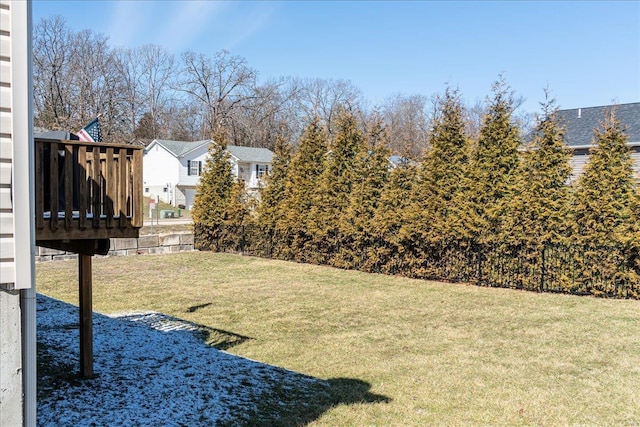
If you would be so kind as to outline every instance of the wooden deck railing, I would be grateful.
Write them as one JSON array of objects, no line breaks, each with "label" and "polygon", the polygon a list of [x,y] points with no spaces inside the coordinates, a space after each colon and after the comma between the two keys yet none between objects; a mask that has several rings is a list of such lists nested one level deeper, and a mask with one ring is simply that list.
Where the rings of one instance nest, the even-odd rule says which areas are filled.
[{"label": "wooden deck railing", "polygon": [[43,139],[35,138],[35,220],[37,241],[64,240],[107,239],[113,237],[138,237],[138,231],[142,224],[142,165],[143,147],[121,144]]}]

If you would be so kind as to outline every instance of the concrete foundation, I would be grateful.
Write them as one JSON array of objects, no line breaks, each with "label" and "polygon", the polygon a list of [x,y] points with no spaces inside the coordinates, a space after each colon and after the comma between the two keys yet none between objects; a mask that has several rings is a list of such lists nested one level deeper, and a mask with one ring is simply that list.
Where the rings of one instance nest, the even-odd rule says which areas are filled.
[{"label": "concrete foundation", "polygon": [[22,350],[21,325],[20,291],[0,290],[0,336],[0,426],[23,426],[23,402],[22,379]]}]

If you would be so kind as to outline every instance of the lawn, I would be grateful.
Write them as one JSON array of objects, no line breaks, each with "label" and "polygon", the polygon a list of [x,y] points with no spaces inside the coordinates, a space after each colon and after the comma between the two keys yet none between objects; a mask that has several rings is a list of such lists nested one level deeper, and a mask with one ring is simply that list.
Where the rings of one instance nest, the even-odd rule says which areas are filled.
[{"label": "lawn", "polygon": [[[311,425],[385,425],[640,425],[640,301],[613,300],[439,283],[226,254],[193,252],[170,255],[102,258],[94,259],[94,310],[104,313],[152,310],[227,332],[208,336],[210,342],[232,353],[326,380],[332,384],[334,406],[324,410]],[[72,261],[37,264],[37,291],[77,305],[77,263]],[[262,411],[277,410],[277,397],[266,396]],[[241,341],[229,342],[227,337],[241,337]]]}]

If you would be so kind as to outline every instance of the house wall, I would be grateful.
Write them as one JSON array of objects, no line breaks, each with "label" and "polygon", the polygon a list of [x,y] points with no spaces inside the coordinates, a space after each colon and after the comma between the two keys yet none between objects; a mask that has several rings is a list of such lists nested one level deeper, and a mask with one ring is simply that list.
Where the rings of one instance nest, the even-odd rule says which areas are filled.
[{"label": "house wall", "polygon": [[195,195],[198,193],[196,189],[200,182],[200,175],[189,175],[189,169],[188,168],[189,162],[197,161],[201,162],[200,170],[204,170],[205,163],[208,157],[208,146],[205,145],[190,152],[182,158],[180,159],[179,172],[179,184],[176,193],[175,205],[185,205],[186,209],[192,210]]},{"label": "house wall", "polygon": [[234,157],[230,158],[231,171],[232,175],[238,179],[243,179],[246,181],[250,180],[250,165],[245,163],[241,163]]},{"label": "house wall", "polygon": [[257,168],[261,166],[265,168],[264,174],[268,173],[271,167],[271,164],[255,163],[250,163],[251,172],[251,176],[248,187],[252,189],[256,189],[264,186],[263,176],[259,176]]},{"label": "house wall", "polygon": [[34,238],[33,218],[34,194],[31,172],[33,164],[32,135],[31,46],[31,2],[0,0],[0,426],[35,425],[35,292],[33,288],[34,266],[33,256]]},{"label": "house wall", "polygon": [[182,189],[185,195],[185,199],[184,203],[185,207],[190,211],[193,207],[194,200],[197,193],[197,191],[196,187],[183,187]]},{"label": "house wall", "polygon": [[[589,149],[585,148],[581,148],[579,149],[575,149],[573,154],[570,160],[570,164],[573,170],[572,175],[568,181],[572,183],[576,181],[583,173],[585,167],[589,160]],[[631,157],[633,161],[633,167],[634,175],[638,181],[640,178],[640,144],[634,144],[631,148]]]},{"label": "house wall", "polygon": [[163,202],[171,204],[172,202],[172,192],[169,190],[172,188],[166,185],[151,186],[145,185],[143,195],[150,198],[157,199]]},{"label": "house wall", "polygon": [[12,72],[10,59],[11,53],[11,39],[10,34],[11,14],[10,3],[3,1],[0,5],[1,30],[0,37],[1,48],[0,57],[0,169],[0,254],[0,283],[13,286],[15,282],[14,219],[12,197],[13,147],[13,140],[12,129],[13,125],[12,102]]},{"label": "house wall", "polygon": [[634,172],[636,179],[640,181],[640,144],[638,144],[632,148],[631,156],[634,161],[633,166]]},{"label": "house wall", "polygon": [[187,166],[189,161],[198,161],[202,162],[202,167],[203,169],[207,158],[208,148],[206,145],[194,150],[183,157],[179,161],[179,174],[178,181],[179,185],[187,187],[194,187],[198,185],[200,181],[200,176],[196,175],[189,175]]},{"label": "house wall", "polygon": [[262,187],[264,183],[262,179],[258,176],[257,167],[261,166],[265,167],[268,172],[271,168],[271,164],[248,162],[239,162],[235,159],[232,160],[232,173],[239,179],[243,180],[248,189],[256,189]]},{"label": "house wall", "polygon": [[174,189],[174,198],[175,206],[184,206],[190,209],[190,208],[187,204],[186,193],[185,195],[186,189],[180,186],[175,186]]},{"label": "house wall", "polygon": [[572,173],[569,179],[569,182],[572,183],[576,182],[577,178],[583,174],[584,168],[588,161],[589,157],[589,149],[575,149],[570,159],[570,165],[572,169]]},{"label": "house wall", "polygon": [[143,182],[144,196],[151,197],[159,196],[160,200],[171,204],[173,191],[169,191],[178,183],[179,177],[179,160],[157,143],[153,143],[145,152],[143,159]]}]

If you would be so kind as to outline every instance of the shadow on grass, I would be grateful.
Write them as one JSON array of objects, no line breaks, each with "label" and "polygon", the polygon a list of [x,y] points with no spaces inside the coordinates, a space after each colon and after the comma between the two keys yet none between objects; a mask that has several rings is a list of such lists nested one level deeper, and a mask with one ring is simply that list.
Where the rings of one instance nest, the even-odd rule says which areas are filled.
[{"label": "shadow on grass", "polygon": [[343,405],[388,403],[392,400],[386,396],[370,393],[370,384],[362,380],[349,378],[334,378],[318,382],[312,389],[294,390],[277,387],[264,395],[258,409],[244,425],[251,426],[304,426],[315,421],[331,408]]},{"label": "shadow on grass", "polygon": [[[389,402],[389,398],[371,393],[369,384],[358,379],[342,378],[324,380],[227,353],[218,349],[251,338],[225,331],[209,328],[159,313],[130,314],[116,318],[94,313],[94,367],[96,378],[89,380],[79,380],[78,307],[38,294],[38,426],[74,425],[176,425],[239,426],[243,425],[278,426],[306,425],[319,418],[332,407],[351,404],[371,404]],[[203,339],[218,341],[216,347],[203,344]]]},{"label": "shadow on grass", "polygon": [[[132,314],[121,316],[119,318],[147,325],[154,329],[166,332],[175,331],[188,331],[193,333],[208,345],[212,346],[219,350],[227,350],[254,338],[227,331],[202,325],[161,313],[151,312],[153,313],[146,313]],[[196,306],[195,310],[187,309],[187,313],[211,305],[208,303],[200,306]]]},{"label": "shadow on grass", "polygon": [[210,303],[205,303],[188,307],[186,310],[187,313],[192,313],[203,308],[213,305],[213,303],[209,302]]}]

